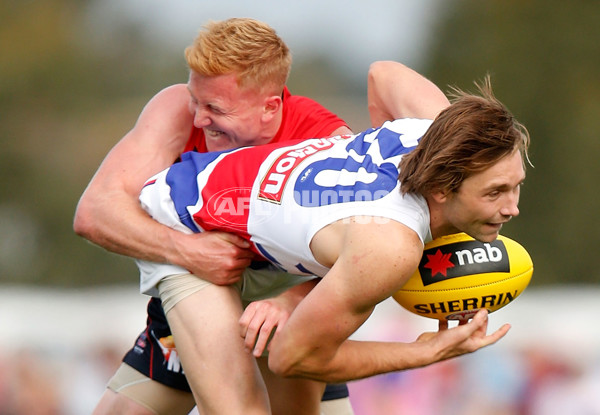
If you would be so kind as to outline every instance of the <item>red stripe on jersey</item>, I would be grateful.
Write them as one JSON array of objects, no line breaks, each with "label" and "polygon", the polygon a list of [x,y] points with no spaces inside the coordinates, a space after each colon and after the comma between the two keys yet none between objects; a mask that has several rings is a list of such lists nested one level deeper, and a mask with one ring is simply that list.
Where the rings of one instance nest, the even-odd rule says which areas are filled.
[{"label": "red stripe on jersey", "polygon": [[202,189],[201,197],[203,201],[202,209],[193,215],[193,220],[205,230],[211,230],[216,229],[235,232],[246,239],[250,239],[247,229],[251,191],[260,166],[264,159],[273,149],[272,145],[252,147],[251,158],[247,154],[247,149],[242,149],[228,154],[219,161],[214,167]]},{"label": "red stripe on jersey", "polygon": [[143,187],[147,187],[146,186],[154,184],[156,181],[156,179],[152,179],[154,180],[150,180],[143,185]]},{"label": "red stripe on jersey", "polygon": [[350,138],[352,136],[346,135],[343,136],[310,140],[303,146],[291,150],[280,155],[273,163],[267,172],[260,184],[258,197],[263,200],[279,204],[281,200],[285,186],[290,176],[296,167],[306,158],[318,152],[332,147],[334,143],[341,140]]}]

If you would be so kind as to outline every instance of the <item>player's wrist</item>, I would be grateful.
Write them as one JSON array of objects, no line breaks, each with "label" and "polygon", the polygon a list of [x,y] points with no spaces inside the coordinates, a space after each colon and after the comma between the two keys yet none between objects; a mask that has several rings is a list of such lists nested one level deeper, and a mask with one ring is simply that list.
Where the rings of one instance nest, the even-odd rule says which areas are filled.
[{"label": "player's wrist", "polygon": [[167,263],[180,266],[186,269],[189,269],[189,263],[188,259],[189,257],[185,252],[187,245],[185,241],[186,234],[165,227],[165,228],[163,254]]},{"label": "player's wrist", "polygon": [[439,352],[428,338],[427,340],[418,340],[412,343],[407,344],[408,349],[405,353],[405,357],[408,357],[407,363],[406,367],[400,368],[398,370],[414,369],[428,366],[440,360],[439,356]]}]

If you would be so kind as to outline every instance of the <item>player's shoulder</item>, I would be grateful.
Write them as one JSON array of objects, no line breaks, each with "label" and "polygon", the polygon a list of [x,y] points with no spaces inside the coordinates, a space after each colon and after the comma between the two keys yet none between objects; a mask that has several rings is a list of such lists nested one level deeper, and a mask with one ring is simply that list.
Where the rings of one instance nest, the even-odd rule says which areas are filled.
[{"label": "player's shoulder", "polygon": [[165,104],[171,104],[179,102],[179,103],[187,105],[189,101],[190,97],[188,89],[186,84],[176,84],[165,87],[158,92],[151,98],[150,103]]},{"label": "player's shoulder", "polygon": [[176,84],[163,89],[153,96],[150,100],[144,107],[134,127],[129,135],[136,137],[144,141],[145,145],[150,146],[153,139],[158,148],[164,149],[166,143],[172,144],[172,151],[178,154],[170,154],[170,156],[179,154],[189,138],[191,129],[193,124],[193,115],[189,110],[189,95],[185,84]]},{"label": "player's shoulder", "polygon": [[296,95],[291,95],[284,101],[284,105],[290,109],[303,108],[310,108],[314,107],[316,108],[323,107],[318,102],[310,98],[304,96]]},{"label": "player's shoulder", "polygon": [[283,98],[284,106],[288,108],[293,110],[298,109],[302,110],[308,108],[325,108],[323,105],[311,98],[301,95],[296,95],[291,93],[287,87],[284,89]]},{"label": "player's shoulder", "polygon": [[175,84],[162,89],[156,93],[145,106],[143,110],[144,115],[157,119],[178,119],[183,117],[185,122],[189,122],[190,115],[189,106],[190,95],[185,84]]},{"label": "player's shoulder", "polygon": [[358,284],[362,281],[368,281],[369,286],[361,286],[365,295],[380,295],[398,290],[406,280],[410,277],[420,261],[423,247],[418,235],[411,229],[398,222],[384,218],[366,216],[353,218],[346,228],[347,232],[343,247],[340,256],[343,272],[355,277],[353,281]]},{"label": "player's shoulder", "polygon": [[352,241],[355,251],[359,251],[367,252],[374,257],[385,258],[412,258],[416,260],[420,259],[423,245],[419,236],[412,228],[398,221],[386,217],[370,216],[356,216],[346,221],[347,225],[346,229],[348,241]]}]

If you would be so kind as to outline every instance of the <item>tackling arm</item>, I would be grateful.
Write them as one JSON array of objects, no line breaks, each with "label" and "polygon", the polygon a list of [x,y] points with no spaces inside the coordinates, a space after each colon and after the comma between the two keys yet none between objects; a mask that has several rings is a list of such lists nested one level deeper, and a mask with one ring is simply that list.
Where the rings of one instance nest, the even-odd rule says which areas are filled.
[{"label": "tackling arm", "polygon": [[[240,244],[245,247],[246,242],[234,235],[209,233],[190,235],[175,231],[153,220],[144,212],[139,203],[139,193],[145,181],[154,174],[171,165],[180,154],[188,139],[193,123],[192,116],[188,108],[189,96],[185,85],[181,84],[167,88],[159,93],[146,105],[133,129],[120,140],[107,156],[84,192],[77,207],[74,222],[74,229],[77,234],[106,249],[120,254],[157,262],[167,262],[179,265],[201,276],[208,275],[219,283],[230,283],[239,278],[239,274],[249,263],[249,259],[235,257],[247,255],[235,244]],[[215,280],[222,277],[223,281]]]},{"label": "tackling arm", "polygon": [[401,63],[390,61],[379,61],[371,64],[368,75],[368,105],[372,126],[377,127],[386,121],[402,118],[415,118],[434,119],[440,111],[450,104],[443,92],[433,83],[421,75]]}]

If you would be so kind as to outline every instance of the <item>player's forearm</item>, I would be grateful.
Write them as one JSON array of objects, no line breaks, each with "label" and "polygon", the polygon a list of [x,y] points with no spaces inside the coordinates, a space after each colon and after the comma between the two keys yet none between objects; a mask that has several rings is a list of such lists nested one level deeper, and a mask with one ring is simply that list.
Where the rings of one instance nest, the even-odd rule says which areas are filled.
[{"label": "player's forearm", "polygon": [[99,198],[84,194],[77,208],[74,223],[74,229],[77,234],[109,251],[123,255],[155,262],[172,262],[175,257],[174,239],[184,235],[169,228],[157,222],[148,216],[139,205],[137,201],[133,202],[127,197],[119,197],[119,196]]},{"label": "player's forearm", "polygon": [[279,295],[279,297],[284,299],[295,308],[317,284],[319,280],[316,277],[315,279],[308,281],[290,288],[286,290],[286,291]]},{"label": "player's forearm", "polygon": [[373,342],[346,340],[336,352],[333,358],[329,360],[321,359],[316,356],[307,356],[292,364],[288,361],[289,366],[279,365],[282,363],[272,347],[269,358],[270,367],[274,372],[287,377],[301,377],[326,382],[344,382],[361,379],[381,374],[417,368],[431,364],[436,360],[435,353],[424,344],[416,343]]},{"label": "player's forearm", "polygon": [[391,61],[381,61],[373,63],[370,67],[368,75],[368,102],[372,125],[379,126],[385,121],[401,118],[422,118],[433,119],[444,108],[449,105],[449,101],[440,89],[430,81],[415,71],[400,63]]},{"label": "player's forearm", "polygon": [[310,333],[277,337],[273,340],[269,357],[269,365],[274,372],[283,376],[299,376],[329,382],[349,381],[386,373],[422,367],[476,351],[495,343],[504,337],[510,329],[510,324],[505,324],[491,334],[487,334],[488,312],[483,308],[467,323],[449,329],[441,324],[438,332],[428,332],[421,334],[415,342],[409,343],[387,342],[363,342],[347,340],[338,345],[326,338],[321,341],[302,342],[304,337],[310,337]]}]

